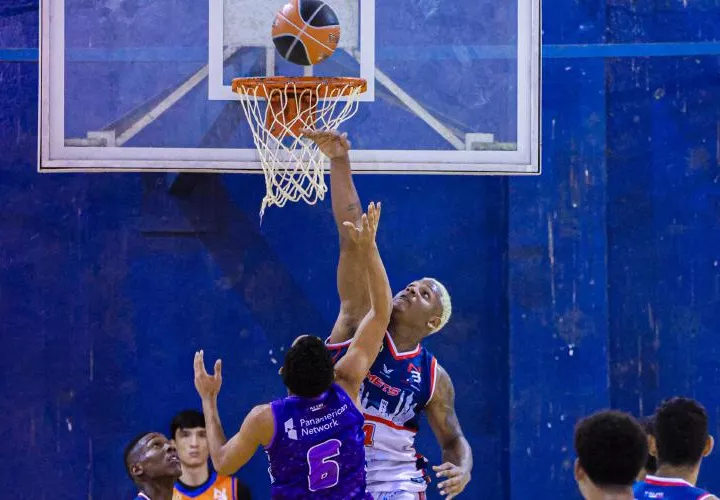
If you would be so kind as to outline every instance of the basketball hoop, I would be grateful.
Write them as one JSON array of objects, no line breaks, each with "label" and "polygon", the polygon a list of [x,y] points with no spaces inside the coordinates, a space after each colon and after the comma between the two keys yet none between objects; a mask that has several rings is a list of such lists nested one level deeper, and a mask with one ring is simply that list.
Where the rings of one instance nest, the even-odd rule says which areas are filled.
[{"label": "basketball hoop", "polygon": [[260,212],[261,218],[266,208],[273,205],[281,207],[288,201],[304,200],[311,205],[324,198],[327,188],[324,178],[325,157],[313,141],[303,138],[301,134],[302,129],[335,130],[358,111],[359,97],[367,88],[367,82],[361,78],[285,77],[268,77],[264,78],[239,78],[234,80],[232,86],[234,92],[245,97],[240,101],[252,131],[255,145],[259,153],[266,180],[266,195],[263,200]]}]

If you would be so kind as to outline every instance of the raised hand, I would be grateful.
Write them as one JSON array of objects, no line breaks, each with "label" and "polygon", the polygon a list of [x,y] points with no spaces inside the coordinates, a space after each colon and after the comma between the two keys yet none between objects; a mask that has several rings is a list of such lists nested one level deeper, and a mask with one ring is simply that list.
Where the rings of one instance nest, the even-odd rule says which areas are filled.
[{"label": "raised hand", "polygon": [[351,147],[351,143],[347,138],[347,134],[334,131],[320,131],[309,129],[303,129],[301,132],[303,136],[313,140],[318,146],[321,152],[331,159],[336,159],[346,157]]},{"label": "raised hand", "polygon": [[218,359],[215,363],[214,368],[214,372],[211,376],[206,371],[204,363],[204,352],[201,350],[195,353],[194,362],[194,382],[197,392],[203,400],[216,397],[220,390],[222,382],[222,361]]},{"label": "raised hand", "polygon": [[373,248],[379,224],[381,212],[381,203],[377,203],[371,202],[368,207],[367,213],[363,215],[359,226],[355,226],[352,222],[347,221],[342,224],[347,230],[349,238],[358,246],[366,250]]}]

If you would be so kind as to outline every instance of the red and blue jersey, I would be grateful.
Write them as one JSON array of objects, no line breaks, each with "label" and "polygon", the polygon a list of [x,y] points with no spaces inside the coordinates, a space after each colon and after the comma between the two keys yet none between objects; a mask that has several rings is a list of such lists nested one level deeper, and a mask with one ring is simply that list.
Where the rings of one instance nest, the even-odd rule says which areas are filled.
[{"label": "red and blue jersey", "polygon": [[[420,414],[433,397],[437,372],[437,361],[429,351],[420,345],[408,352],[399,352],[390,335],[386,334],[383,345],[362,386],[360,395],[364,413],[365,423],[364,427],[367,464],[368,468],[367,483],[368,492],[401,491],[420,492],[425,490],[427,486],[422,469],[418,467],[418,456],[415,449],[415,438],[420,426]],[[346,353],[351,341],[338,344],[327,344],[336,362]]]},{"label": "red and blue jersey", "polygon": [[657,477],[648,475],[643,481],[637,483],[634,487],[634,496],[636,500],[707,500],[713,498],[713,495],[681,479]]}]

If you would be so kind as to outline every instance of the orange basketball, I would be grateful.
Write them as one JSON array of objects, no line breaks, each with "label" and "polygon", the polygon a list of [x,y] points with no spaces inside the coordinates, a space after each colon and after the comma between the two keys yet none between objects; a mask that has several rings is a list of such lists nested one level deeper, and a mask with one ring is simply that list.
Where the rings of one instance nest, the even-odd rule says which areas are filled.
[{"label": "orange basketball", "polygon": [[272,28],[272,35],[274,43],[279,53],[287,60],[300,65],[307,66],[319,63],[331,56],[336,49],[340,39],[341,30],[337,16],[330,6],[321,0],[290,0],[276,15]]}]

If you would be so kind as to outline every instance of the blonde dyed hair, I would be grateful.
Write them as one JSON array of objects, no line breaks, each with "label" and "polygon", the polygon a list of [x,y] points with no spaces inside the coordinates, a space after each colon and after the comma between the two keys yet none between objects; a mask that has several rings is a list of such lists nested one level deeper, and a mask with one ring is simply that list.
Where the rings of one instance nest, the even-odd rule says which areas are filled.
[{"label": "blonde dyed hair", "polygon": [[452,314],[452,304],[451,297],[446,287],[438,280],[434,278],[427,277],[423,279],[431,282],[438,290],[440,294],[440,299],[442,311],[441,310],[440,322],[437,328],[432,331],[433,334],[441,330],[448,322]]}]

